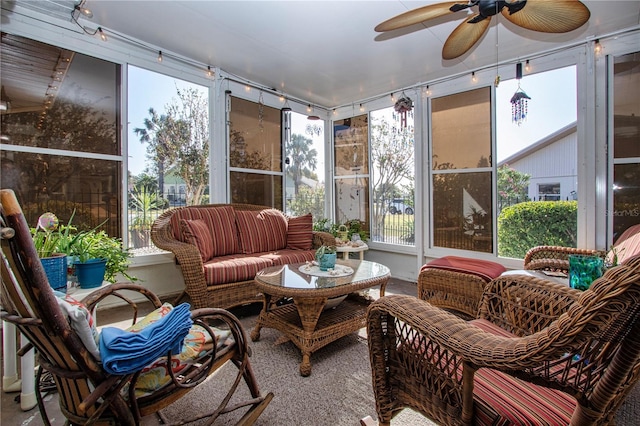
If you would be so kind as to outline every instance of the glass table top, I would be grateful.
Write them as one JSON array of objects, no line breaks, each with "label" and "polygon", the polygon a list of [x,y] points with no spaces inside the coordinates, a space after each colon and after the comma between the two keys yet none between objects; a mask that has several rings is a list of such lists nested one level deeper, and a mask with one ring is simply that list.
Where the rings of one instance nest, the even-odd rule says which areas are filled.
[{"label": "glass table top", "polygon": [[337,277],[331,276],[317,276],[300,271],[300,267],[305,265],[305,263],[301,263],[282,265],[269,267],[261,271],[256,275],[256,279],[262,283],[285,288],[298,289],[317,289],[337,287],[343,285],[354,284],[361,281],[365,281],[388,276],[390,272],[388,267],[378,263],[369,261],[345,260],[338,260],[336,265],[343,265],[352,268],[354,272],[349,275]]}]

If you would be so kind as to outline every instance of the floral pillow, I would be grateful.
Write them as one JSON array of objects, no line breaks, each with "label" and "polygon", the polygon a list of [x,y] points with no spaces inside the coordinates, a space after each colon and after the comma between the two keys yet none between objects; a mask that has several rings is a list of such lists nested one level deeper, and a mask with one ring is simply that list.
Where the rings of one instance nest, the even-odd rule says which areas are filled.
[{"label": "floral pillow", "polygon": [[69,322],[71,327],[77,334],[86,348],[97,360],[101,359],[98,347],[99,341],[99,334],[93,317],[86,306],[69,295],[58,291],[54,291],[59,305]]}]

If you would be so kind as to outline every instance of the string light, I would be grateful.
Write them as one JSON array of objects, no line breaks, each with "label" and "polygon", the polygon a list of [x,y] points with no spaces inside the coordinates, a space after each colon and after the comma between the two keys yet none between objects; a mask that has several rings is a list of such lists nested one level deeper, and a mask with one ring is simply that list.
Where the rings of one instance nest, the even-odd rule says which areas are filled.
[{"label": "string light", "polygon": [[97,30],[102,41],[106,42],[108,39],[106,35],[102,29],[102,27],[98,27]]},{"label": "string light", "polygon": [[473,83],[474,81],[474,83],[477,82],[477,78],[474,71],[473,73],[472,71],[471,79]]},{"label": "string light", "polygon": [[307,111],[309,114],[312,110],[311,106],[309,103],[307,107]]},{"label": "string light", "polygon": [[428,84],[426,87],[426,92],[425,92],[427,96],[430,96],[431,94],[430,86]]},{"label": "string light", "polygon": [[595,40],[594,51],[596,55],[599,55],[601,53],[602,49],[602,47],[598,39]]},{"label": "string light", "polygon": [[162,62],[163,60],[162,51],[159,51],[158,57],[157,58],[158,62]]},{"label": "string light", "polygon": [[80,12],[84,17],[89,18],[89,19],[93,17],[93,14],[91,10],[85,7],[79,6],[81,5],[76,5],[74,8],[74,10],[76,10]]},{"label": "string light", "polygon": [[207,66],[207,75],[208,77],[212,77],[213,75],[213,73],[210,66]]},{"label": "string light", "polygon": [[394,104],[396,101],[395,97],[393,93],[391,93],[391,100]]},{"label": "string light", "polygon": [[525,65],[525,72],[529,73],[531,69],[530,63],[529,60],[526,60]]},{"label": "string light", "polygon": [[364,112],[365,109],[362,103],[360,103],[360,107],[359,108],[360,112]]}]

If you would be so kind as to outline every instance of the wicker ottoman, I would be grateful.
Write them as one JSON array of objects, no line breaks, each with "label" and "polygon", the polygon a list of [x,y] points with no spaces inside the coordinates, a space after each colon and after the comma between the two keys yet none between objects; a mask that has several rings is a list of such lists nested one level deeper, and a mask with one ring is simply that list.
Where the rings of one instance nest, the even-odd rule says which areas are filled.
[{"label": "wicker ottoman", "polygon": [[503,266],[495,262],[455,256],[445,256],[423,265],[418,276],[418,298],[427,301],[435,306],[456,311],[475,318],[477,314],[479,303],[486,284],[507,270]]}]

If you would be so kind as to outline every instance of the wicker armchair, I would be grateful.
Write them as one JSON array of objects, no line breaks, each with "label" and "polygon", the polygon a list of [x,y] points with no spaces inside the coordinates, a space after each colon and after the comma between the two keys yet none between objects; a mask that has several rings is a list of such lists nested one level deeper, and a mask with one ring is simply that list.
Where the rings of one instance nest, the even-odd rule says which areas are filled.
[{"label": "wicker armchair", "polygon": [[[203,260],[197,246],[176,239],[172,225],[172,217],[177,214],[181,214],[191,209],[197,209],[232,206],[235,211],[259,211],[271,208],[266,206],[235,203],[229,204],[214,204],[198,206],[190,206],[171,209],[162,214],[154,221],[151,231],[151,239],[158,248],[172,252],[175,256],[175,260],[181,270],[184,279],[185,289],[175,301],[177,303],[188,295],[194,307],[198,308],[207,307],[217,307],[227,309],[240,305],[262,301],[262,295],[258,292],[253,279],[214,285],[208,285],[205,277]],[[335,239],[330,233],[313,231],[313,247],[317,248],[323,245],[335,245]]]},{"label": "wicker armchair", "polygon": [[640,377],[640,255],[607,272],[583,293],[562,285],[523,275],[502,276],[492,281],[485,289],[477,319],[469,322],[417,298],[409,296],[386,296],[373,303],[368,310],[367,329],[377,414],[380,425],[389,425],[395,414],[407,406],[442,425],[500,424],[503,419],[509,424],[586,425],[614,424],[616,411]]},{"label": "wicker armchair", "polygon": [[[547,270],[560,271],[568,273],[569,269],[569,255],[604,255],[602,251],[594,250],[555,246],[537,246],[530,249],[526,254],[524,260],[524,268],[531,270]],[[621,263],[637,254],[640,254],[640,223],[627,228],[617,239],[611,250],[606,255],[606,260],[611,263]]]},{"label": "wicker armchair", "polygon": [[[192,311],[190,315],[196,330],[192,328],[193,336],[201,336],[201,350],[193,351],[191,362],[182,363],[178,357],[169,358],[170,352],[156,361],[156,371],[161,370],[167,365],[166,382],[162,387],[142,393],[139,384],[144,382],[144,368],[132,367],[133,372],[110,374],[105,371],[106,354],[100,349],[101,363],[76,324],[60,305],[60,299],[54,294],[35,249],[29,228],[12,190],[0,190],[0,234],[2,238],[1,268],[2,284],[2,320],[15,324],[37,350],[39,366],[37,380],[44,370],[50,372],[56,384],[61,412],[67,418],[67,424],[107,424],[130,425],[139,424],[145,416],[156,414],[165,422],[160,410],[185,396],[223,366],[231,364],[237,368],[236,380],[232,383],[219,383],[228,393],[220,401],[210,400],[211,412],[184,413],[192,419],[180,419],[186,421],[208,418],[212,421],[222,414],[241,409],[239,424],[248,425],[255,421],[271,401],[273,393],[261,394],[249,361],[249,348],[244,331],[237,318],[225,310],[212,308]],[[137,321],[138,305],[132,298],[143,296],[155,309],[161,306],[160,300],[145,288],[131,283],[116,283],[93,292],[83,300],[88,312],[93,312],[98,303],[108,297],[117,297],[131,309],[133,325]],[[225,328],[233,338],[224,340],[224,345],[209,344],[217,341],[214,326],[219,329]],[[36,386],[36,397],[44,425],[50,424],[40,392]],[[141,353],[136,351],[124,362],[140,360]],[[181,364],[179,372],[174,372],[175,364]],[[188,321],[182,321],[183,327],[191,325]],[[187,320],[190,312],[183,311]],[[242,382],[248,387],[241,390]],[[159,351],[165,351],[161,344]]]}]

